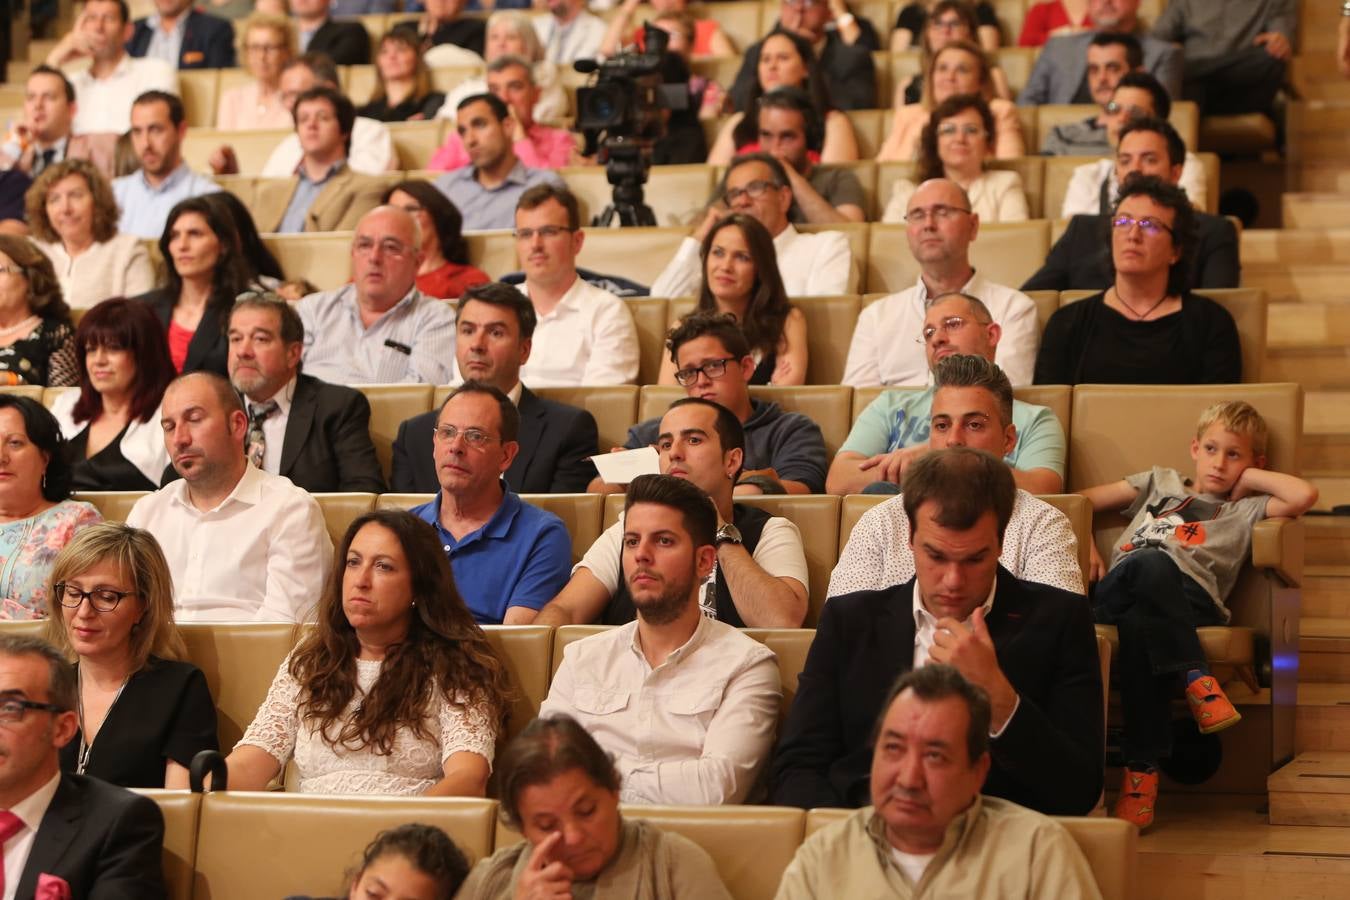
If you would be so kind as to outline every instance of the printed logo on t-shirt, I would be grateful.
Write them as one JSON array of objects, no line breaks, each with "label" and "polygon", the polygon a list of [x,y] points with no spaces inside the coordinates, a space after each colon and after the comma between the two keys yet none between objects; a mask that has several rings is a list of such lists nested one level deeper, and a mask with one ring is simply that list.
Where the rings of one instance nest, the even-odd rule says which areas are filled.
[{"label": "printed logo on t-shirt", "polygon": [[1204,545],[1207,537],[1205,522],[1217,519],[1225,504],[1193,496],[1180,497],[1166,496],[1146,508],[1147,517],[1121,547],[1121,551],[1127,553],[1146,547],[1160,547],[1170,538],[1175,542],[1192,548]]}]

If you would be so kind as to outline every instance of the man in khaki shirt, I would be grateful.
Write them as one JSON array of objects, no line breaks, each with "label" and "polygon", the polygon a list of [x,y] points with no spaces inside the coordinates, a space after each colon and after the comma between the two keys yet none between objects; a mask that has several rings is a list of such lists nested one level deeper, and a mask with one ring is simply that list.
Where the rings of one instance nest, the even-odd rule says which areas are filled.
[{"label": "man in khaki shirt", "polygon": [[991,713],[988,696],[951,666],[931,663],[904,674],[892,688],[877,727],[870,782],[872,804],[814,833],[800,848],[784,874],[775,900],[846,897],[916,897],[1045,898],[1051,900],[1101,898],[1090,868],[1072,837],[1053,819],[1003,800],[979,795],[991,762],[988,737]]}]

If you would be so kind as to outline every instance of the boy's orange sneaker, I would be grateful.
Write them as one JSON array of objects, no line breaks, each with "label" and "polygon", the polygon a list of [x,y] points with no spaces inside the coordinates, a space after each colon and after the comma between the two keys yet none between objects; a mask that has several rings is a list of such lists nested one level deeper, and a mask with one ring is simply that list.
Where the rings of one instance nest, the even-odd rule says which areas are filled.
[{"label": "boy's orange sneaker", "polygon": [[1153,823],[1158,791],[1158,775],[1156,771],[1142,771],[1125,768],[1121,792],[1114,808],[1113,816],[1131,823],[1142,830],[1148,828]]},{"label": "boy's orange sneaker", "polygon": [[1241,717],[1220,686],[1216,678],[1211,675],[1203,675],[1189,683],[1185,692],[1191,712],[1202,734],[1211,734],[1230,727],[1240,721]]}]

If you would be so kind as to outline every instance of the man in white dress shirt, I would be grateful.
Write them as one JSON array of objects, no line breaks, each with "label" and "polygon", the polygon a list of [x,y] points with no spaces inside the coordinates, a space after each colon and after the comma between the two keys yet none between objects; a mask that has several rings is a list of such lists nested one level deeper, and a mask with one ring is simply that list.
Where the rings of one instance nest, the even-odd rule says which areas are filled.
[{"label": "man in white dress shirt", "polygon": [[1016,289],[991,282],[976,272],[969,260],[969,248],[978,235],[980,223],[963,188],[948,179],[932,179],[920,185],[909,199],[906,218],[909,249],[922,271],[916,285],[867,305],[859,316],[847,358],[843,383],[852,387],[929,385],[933,381],[920,334],[930,299],[953,291],[975,296],[985,304],[1000,331],[995,360],[1014,385],[1031,384],[1040,334],[1036,308],[1031,299]]},{"label": "man in white dress shirt", "polygon": [[175,580],[175,619],[182,621],[304,622],[312,618],[331,561],[332,545],[317,501],[285,477],[271,475],[248,463],[244,451],[249,422],[237,394],[226,379],[213,373],[199,372],[178,377],[166,390],[161,408],[161,423],[170,460],[181,479],[137,501],[126,523],[150,531],[160,543]]},{"label": "man in white dress shirt", "polygon": [[526,278],[521,288],[533,304],[537,319],[531,355],[520,371],[521,380],[535,387],[632,384],[637,380],[639,359],[637,332],[631,314],[621,299],[579,277],[575,262],[585,240],[576,199],[565,187],[543,182],[528,189],[518,199],[515,215],[515,235],[518,258]]},{"label": "man in white dress shirt", "polygon": [[421,258],[419,225],[405,210],[383,205],[367,213],[358,224],[351,247],[353,281],[340,289],[308,295],[296,306],[304,326],[304,371],[327,382],[350,385],[413,382],[444,384],[452,379],[455,344],[455,315],[446,303],[423,294],[414,285]]},{"label": "man in white dress shirt", "polygon": [[598,56],[606,31],[606,25],[604,21],[586,10],[586,0],[547,0],[548,15],[535,16],[533,24],[548,61],[567,65],[579,59],[590,59]]},{"label": "man in white dress shirt", "polygon": [[76,134],[101,133],[123,133],[129,129],[131,108],[135,99],[148,90],[178,91],[176,67],[158,59],[135,59],[125,52],[124,46],[131,36],[133,27],[125,0],[88,0],[74,27],[52,50],[46,62],[57,69],[88,58],[91,62],[86,70],[67,74],[76,91],[77,107],[73,128]]},{"label": "man in white dress shirt", "polygon": [[733,158],[724,179],[722,199],[711,208],[697,231],[683,240],[675,256],[651,285],[651,295],[661,297],[697,296],[703,277],[703,266],[700,256],[703,241],[717,220],[731,211],[748,214],[763,224],[773,238],[780,272],[788,296],[827,296],[848,294],[853,281],[851,250],[845,234],[835,231],[800,233],[788,221],[795,195],[783,163],[768,153],[751,153]]},{"label": "man in white dress shirt", "polygon": [[[711,805],[744,803],[771,748],[781,696],[780,679],[773,652],[730,625],[705,615],[699,601],[703,584],[717,561],[718,513],[706,494],[684,479],[644,474],[631,483],[625,507],[623,555],[627,586],[638,614],[633,622],[568,645],[539,714],[568,714],[582,724],[613,759],[622,779],[621,800],[626,803]],[[625,696],[628,702],[606,701]]]}]

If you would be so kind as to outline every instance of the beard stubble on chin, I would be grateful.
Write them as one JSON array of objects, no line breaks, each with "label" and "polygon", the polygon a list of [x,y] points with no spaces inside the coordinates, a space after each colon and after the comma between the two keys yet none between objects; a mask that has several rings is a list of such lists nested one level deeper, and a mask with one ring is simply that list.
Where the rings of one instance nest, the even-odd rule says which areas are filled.
[{"label": "beard stubble on chin", "polygon": [[[689,602],[694,582],[692,576],[675,582],[668,582],[665,590],[655,598],[641,600],[636,594],[632,594],[634,607],[646,623],[658,626],[671,623],[681,615]],[[633,586],[630,581],[630,594]]]}]

